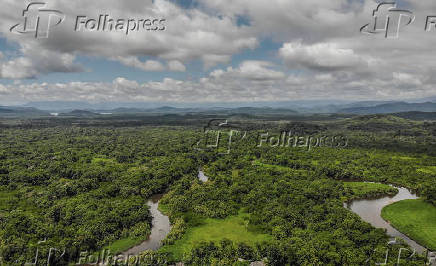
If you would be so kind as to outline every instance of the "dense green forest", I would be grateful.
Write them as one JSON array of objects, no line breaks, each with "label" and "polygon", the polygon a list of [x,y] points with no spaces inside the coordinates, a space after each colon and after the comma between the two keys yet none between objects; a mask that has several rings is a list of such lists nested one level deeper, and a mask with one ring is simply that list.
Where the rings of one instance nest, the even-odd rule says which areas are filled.
[{"label": "dense green forest", "polygon": [[[0,258],[5,265],[20,265],[33,260],[37,251],[41,254],[37,265],[64,265],[77,261],[82,251],[95,252],[119,239],[133,238],[140,242],[150,235],[152,217],[146,203],[152,195],[165,193],[159,208],[171,218],[172,230],[159,251],[144,253],[143,265],[170,265],[182,261],[189,265],[248,265],[250,261],[264,261],[271,265],[373,265],[382,260],[388,246],[390,265],[396,264],[399,249],[407,245],[387,246],[389,238],[382,229],[376,229],[342,206],[344,202],[351,199],[396,194],[395,189],[380,186],[374,187],[350,185],[351,181],[368,181],[399,185],[413,190],[431,205],[436,205],[436,123],[413,121],[388,115],[335,119],[318,118],[311,121],[285,121],[271,118],[253,119],[234,117],[230,120],[234,128],[245,133],[244,138],[235,138],[230,147],[224,135],[221,143],[227,143],[220,149],[200,149],[196,146],[204,137],[210,117],[168,116],[148,118],[71,120],[65,119],[16,121],[12,120],[1,121],[0,142]],[[313,148],[266,145],[259,147],[259,136],[266,133],[280,137],[282,132],[291,132],[296,136],[340,136],[347,138],[347,144],[340,147],[319,145]],[[401,265],[422,265],[427,259],[419,254],[411,258],[401,257]],[[197,176],[199,167],[210,177],[208,182],[201,182]],[[219,236],[208,238],[209,228],[215,228]],[[233,231],[225,230],[232,227],[240,228]],[[222,155],[222,148],[230,150]],[[50,258],[50,248],[55,248]]]}]

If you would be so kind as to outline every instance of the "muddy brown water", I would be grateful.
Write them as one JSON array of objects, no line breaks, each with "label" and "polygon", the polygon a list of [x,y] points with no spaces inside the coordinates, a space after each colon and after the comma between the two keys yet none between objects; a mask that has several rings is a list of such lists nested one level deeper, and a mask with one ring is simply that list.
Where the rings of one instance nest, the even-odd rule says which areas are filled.
[{"label": "muddy brown water", "polygon": [[396,238],[401,238],[406,241],[409,245],[419,253],[424,253],[427,249],[416,242],[404,234],[400,232],[393,227],[381,217],[381,212],[384,207],[393,203],[404,200],[411,199],[418,199],[417,195],[412,193],[408,189],[399,187],[392,186],[398,189],[399,193],[392,197],[386,197],[375,199],[369,199],[355,200],[344,204],[344,206],[360,216],[362,219],[377,228],[384,228],[389,236]]},{"label": "muddy brown water", "polygon": [[[152,223],[152,227],[150,236],[147,240],[136,246],[122,253],[124,255],[137,255],[145,251],[150,250],[158,250],[161,246],[163,241],[170,232],[171,228],[169,217],[161,213],[158,209],[159,202],[163,195],[164,194],[154,195],[147,203],[150,208],[150,212],[153,218]],[[198,176],[199,180],[206,183],[209,179],[202,170],[199,170]]]},{"label": "muddy brown water", "polygon": [[150,208],[150,212],[153,218],[152,223],[152,227],[150,236],[147,240],[136,246],[122,253],[124,255],[137,255],[145,251],[150,250],[156,250],[160,248],[162,244],[162,242],[171,230],[171,226],[170,224],[169,217],[164,215],[158,210],[158,206],[159,202],[163,195],[164,194],[160,194],[152,197],[147,203]]},{"label": "muddy brown water", "polygon": [[198,176],[199,180],[203,182],[207,182],[209,179],[210,178],[206,176],[202,170],[200,170],[198,174]]}]

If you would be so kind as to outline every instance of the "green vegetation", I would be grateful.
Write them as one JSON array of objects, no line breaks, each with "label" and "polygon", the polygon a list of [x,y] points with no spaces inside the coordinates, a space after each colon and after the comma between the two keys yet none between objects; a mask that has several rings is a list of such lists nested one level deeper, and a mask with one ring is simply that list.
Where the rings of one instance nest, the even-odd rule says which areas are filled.
[{"label": "green vegetation", "polygon": [[351,190],[351,195],[347,197],[347,200],[350,200],[366,198],[375,198],[389,196],[393,196],[398,193],[398,189],[395,188],[388,185],[376,183],[360,182],[344,182],[344,187]]},{"label": "green vegetation", "polygon": [[268,235],[255,232],[249,229],[248,225],[249,221],[249,215],[241,213],[236,216],[230,216],[224,219],[213,219],[209,218],[201,220],[197,226],[189,228],[181,239],[177,240],[173,245],[164,246],[160,251],[172,253],[176,261],[180,261],[183,259],[183,255],[188,253],[193,250],[194,246],[199,243],[210,241],[218,243],[225,239],[246,244],[254,247],[256,243],[259,243],[272,240],[272,237]]},{"label": "green vegetation", "polygon": [[[233,116],[239,129],[248,130],[247,138],[233,142],[230,154],[223,155],[212,149],[197,150],[193,147],[203,135],[203,128],[214,115],[188,114],[141,117],[116,116],[97,118],[49,118],[29,120],[2,120],[0,127],[0,256],[6,265],[23,264],[33,258],[37,248],[41,255],[41,264],[47,264],[46,258],[50,248],[67,251],[62,258],[54,257],[51,265],[64,265],[69,261],[76,261],[81,251],[95,252],[107,246],[114,251],[124,250],[148,237],[152,219],[147,203],[151,195],[165,193],[159,208],[169,215],[173,227],[161,251],[152,254],[170,264],[182,259],[188,265],[233,265],[241,258],[250,261],[267,259],[270,265],[364,265],[368,259],[371,265],[385,256],[373,250],[384,250],[389,238],[383,230],[374,228],[343,206],[344,199],[378,196],[395,192],[392,188],[363,182],[389,183],[414,189],[429,204],[436,204],[435,143],[436,122],[415,122],[390,116],[362,116],[344,120],[337,116],[314,117],[264,117],[257,119],[241,115]],[[346,148],[315,148],[310,151],[306,149],[266,146],[257,147],[259,133],[279,134],[284,131],[303,136],[346,135],[350,145]],[[200,166],[211,179],[204,183],[198,180],[197,173]],[[423,257],[417,256],[404,262],[410,265],[423,265]],[[400,246],[394,246],[388,262],[395,263]],[[355,180],[362,183],[348,183],[343,180]]]},{"label": "green vegetation", "polygon": [[417,171],[423,173],[436,175],[436,166],[428,166],[426,167],[418,168]]},{"label": "green vegetation", "polygon": [[[148,199],[154,194],[162,193],[176,180],[185,175],[195,175],[198,168],[192,159],[185,155],[186,147],[183,142],[192,135],[182,131],[172,131],[168,129],[145,129],[47,128],[35,130],[8,130],[0,133],[0,256],[6,262],[15,261],[19,264],[24,264],[34,255],[39,242],[47,238],[43,246],[39,246],[40,252],[48,252],[50,247],[55,247],[59,250],[67,249],[63,259],[72,261],[79,256],[80,251],[95,252],[109,245],[115,251],[126,249],[149,236],[151,224],[151,218],[147,204]],[[56,264],[64,264],[56,260]]]},{"label": "green vegetation", "polygon": [[113,254],[118,254],[127,250],[130,248],[139,244],[146,240],[148,238],[146,238],[127,237],[129,238],[125,238],[118,240],[117,240],[110,244],[102,248],[102,250],[108,250]]},{"label": "green vegetation", "polygon": [[417,242],[431,250],[436,250],[436,207],[433,205],[420,200],[404,200],[385,207],[382,211],[382,217],[386,220],[390,222],[393,226],[413,239]]}]

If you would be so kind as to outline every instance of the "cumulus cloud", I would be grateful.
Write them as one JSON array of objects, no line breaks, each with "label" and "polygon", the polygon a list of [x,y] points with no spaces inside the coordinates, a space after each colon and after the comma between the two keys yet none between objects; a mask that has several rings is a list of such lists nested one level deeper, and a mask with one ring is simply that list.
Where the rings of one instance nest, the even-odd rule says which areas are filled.
[{"label": "cumulus cloud", "polygon": [[356,35],[356,29],[353,25],[357,27],[367,19],[370,10],[375,2],[370,0],[358,1],[336,0],[307,0],[303,1],[297,0],[271,0],[267,1],[261,0],[224,0],[220,1],[212,0],[203,0],[203,4],[215,10],[220,14],[224,14],[228,16],[234,16],[243,15],[248,19],[253,31],[263,36],[271,36],[277,40],[286,41],[298,38],[302,38],[307,41],[319,41],[325,38],[332,38],[342,36]]},{"label": "cumulus cloud", "polygon": [[[170,62],[168,68],[183,71],[182,64],[195,60],[202,60],[207,68],[212,67],[219,63],[228,63],[232,55],[246,49],[254,49],[258,44],[257,37],[251,33],[246,27],[238,26],[236,21],[232,17],[210,14],[200,9],[185,9],[167,0],[130,0],[126,1],[110,0],[99,0],[91,2],[82,0],[76,1],[62,0],[50,3],[49,7],[63,12],[67,18],[63,23],[51,29],[49,38],[36,40],[31,36],[17,35],[9,32],[10,26],[22,21],[21,11],[26,6],[13,0],[5,0],[0,14],[0,28],[4,37],[13,42],[17,43],[22,47],[30,47],[41,52],[48,51],[70,56],[85,55],[100,56],[104,58],[125,57],[120,63],[147,71],[161,71],[165,68],[157,62],[162,60]],[[132,31],[127,36],[124,32],[94,31],[85,31],[82,26],[80,31],[73,31],[77,15],[82,15],[89,19],[98,19],[101,14],[107,14],[114,19],[148,19],[152,18],[165,19],[165,30],[159,31]],[[134,58],[145,56],[155,57],[155,61],[141,62]],[[33,75],[52,71],[52,67],[40,68]],[[32,58],[23,53],[27,60],[32,60]],[[27,78],[31,75],[19,75]],[[69,70],[64,68],[59,71]]]},{"label": "cumulus cloud", "polygon": [[300,42],[295,42],[291,43],[285,43],[279,52],[279,54],[289,68],[303,67],[311,69],[328,71],[358,68],[361,67],[368,67],[370,62],[371,61],[375,61],[369,57],[366,57],[358,55],[352,49],[346,48],[341,48],[335,43],[318,43],[310,45],[305,45]]},{"label": "cumulus cloud", "polygon": [[243,61],[237,69],[230,67],[225,71],[221,70],[216,70],[211,73],[210,76],[216,78],[221,78],[225,77],[237,79],[242,79],[254,81],[263,81],[280,80],[285,78],[285,74],[283,72],[274,70],[271,68],[274,66],[271,62],[265,61],[253,61],[249,60],[247,61]]},{"label": "cumulus cloud", "polygon": [[168,62],[168,68],[170,71],[181,72],[185,72],[186,70],[186,66],[182,63],[181,62],[176,60],[171,60],[173,61]]},{"label": "cumulus cloud", "polygon": [[21,49],[22,55],[11,59],[0,58],[0,78],[17,79],[36,78],[37,75],[41,73],[48,74],[46,73],[63,72],[80,72],[85,70],[84,67],[79,64],[75,63],[75,56],[67,53],[61,53],[48,50],[40,50],[29,47],[25,47]]},{"label": "cumulus cloud", "polygon": [[[430,96],[435,93],[436,79],[433,74],[436,69],[434,47],[436,34],[424,30],[426,16],[436,11],[436,4],[419,0],[407,0],[399,2],[399,7],[412,10],[416,17],[416,22],[401,30],[399,39],[386,39],[381,35],[360,35],[359,28],[373,19],[372,12],[378,4],[375,0],[352,1],[344,0],[221,0],[200,0],[194,7],[184,8],[169,0],[118,0],[74,1],[60,0],[49,4],[51,8],[62,10],[67,16],[66,21],[51,31],[48,39],[35,39],[30,36],[22,36],[9,33],[10,26],[22,21],[21,11],[24,7],[21,1],[4,0],[0,16],[0,28],[2,36],[19,47],[17,53],[0,56],[0,77],[13,79],[34,78],[51,72],[74,72],[86,70],[86,66],[82,66],[75,61],[80,56],[94,56],[117,61],[124,65],[146,71],[161,71],[186,72],[200,60],[203,64],[205,74],[196,81],[164,78],[160,81],[142,83],[113,76],[114,82],[91,83],[79,82],[74,83],[46,84],[42,83],[5,85],[1,88],[2,95],[9,93],[8,99],[19,98],[26,92],[29,99],[46,99],[155,100],[193,101],[234,100],[276,100],[314,98],[348,98],[352,99],[409,98]],[[143,18],[154,17],[166,19],[166,30],[155,32],[133,32],[128,35],[118,32],[76,32],[71,29],[76,15],[86,15],[90,18],[98,18],[99,13],[108,14],[114,18]],[[278,44],[279,50],[264,52],[268,49],[257,49],[264,39]],[[243,51],[244,62],[231,61]],[[275,63],[269,62],[266,56],[270,56]],[[248,60],[251,58],[262,58],[262,60]],[[217,70],[217,65],[224,65]]]},{"label": "cumulus cloud", "polygon": [[115,58],[114,59],[122,63],[123,65],[132,67],[140,69],[144,71],[164,71],[165,69],[164,65],[158,61],[152,60],[148,60],[144,62],[140,61],[137,57],[124,57],[120,56]]},{"label": "cumulus cloud", "polygon": [[404,73],[395,73],[389,77],[381,76],[375,76],[370,79],[362,79],[355,72],[338,71],[327,73],[298,73],[288,74],[272,69],[274,64],[263,61],[246,61],[236,68],[216,69],[206,76],[197,80],[181,80],[168,78],[158,81],[140,83],[134,80],[119,77],[110,82],[88,82],[50,83],[12,84],[0,86],[0,103],[57,100],[70,100],[98,102],[112,101],[125,102],[213,102],[234,101],[238,102],[251,101],[275,101],[309,99],[331,99],[368,100],[376,98],[380,100],[397,100],[432,96],[436,94],[436,88],[431,84],[424,82],[430,77],[423,75],[415,75]]}]

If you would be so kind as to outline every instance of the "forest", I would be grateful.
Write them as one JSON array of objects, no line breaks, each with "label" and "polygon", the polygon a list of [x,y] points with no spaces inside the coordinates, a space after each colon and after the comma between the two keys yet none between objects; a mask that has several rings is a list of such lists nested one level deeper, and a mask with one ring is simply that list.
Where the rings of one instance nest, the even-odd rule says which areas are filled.
[{"label": "forest", "polygon": [[[97,253],[115,242],[119,244],[115,253],[129,249],[147,239],[152,229],[152,217],[147,202],[153,195],[164,194],[158,209],[169,217],[172,227],[159,250],[144,252],[138,265],[173,265],[181,261],[186,265],[248,265],[257,260],[269,265],[374,265],[383,260],[388,249],[387,265],[396,265],[400,249],[408,246],[404,241],[389,247],[390,238],[384,230],[374,227],[343,206],[345,202],[357,199],[395,195],[398,191],[387,184],[408,188],[419,196],[430,213],[436,213],[436,123],[410,120],[390,115],[375,115],[338,118],[313,117],[294,121],[271,117],[258,118],[237,116],[227,118],[230,127],[214,129],[222,131],[218,138],[218,146],[198,149],[198,145],[204,138],[210,121],[217,118],[206,115],[192,116],[165,115],[161,117],[115,117],[111,119],[83,118],[79,120],[67,118],[40,120],[0,120],[0,265],[22,265],[35,260],[35,254],[39,254],[37,265],[71,265],[78,262],[82,252]],[[281,132],[292,132],[297,136],[342,136],[347,138],[347,146],[320,146],[312,149],[269,145],[257,146],[259,137],[266,133],[280,136]],[[427,254],[403,254],[399,259],[400,265],[422,265],[428,262]],[[233,129],[245,134],[229,143],[228,132]],[[423,244],[430,248],[436,236],[434,231]],[[198,179],[199,168],[210,178],[205,182]],[[436,221],[428,221],[429,226],[436,227]],[[365,182],[374,182],[380,185],[369,185]],[[118,261],[118,265],[131,264]]]}]

